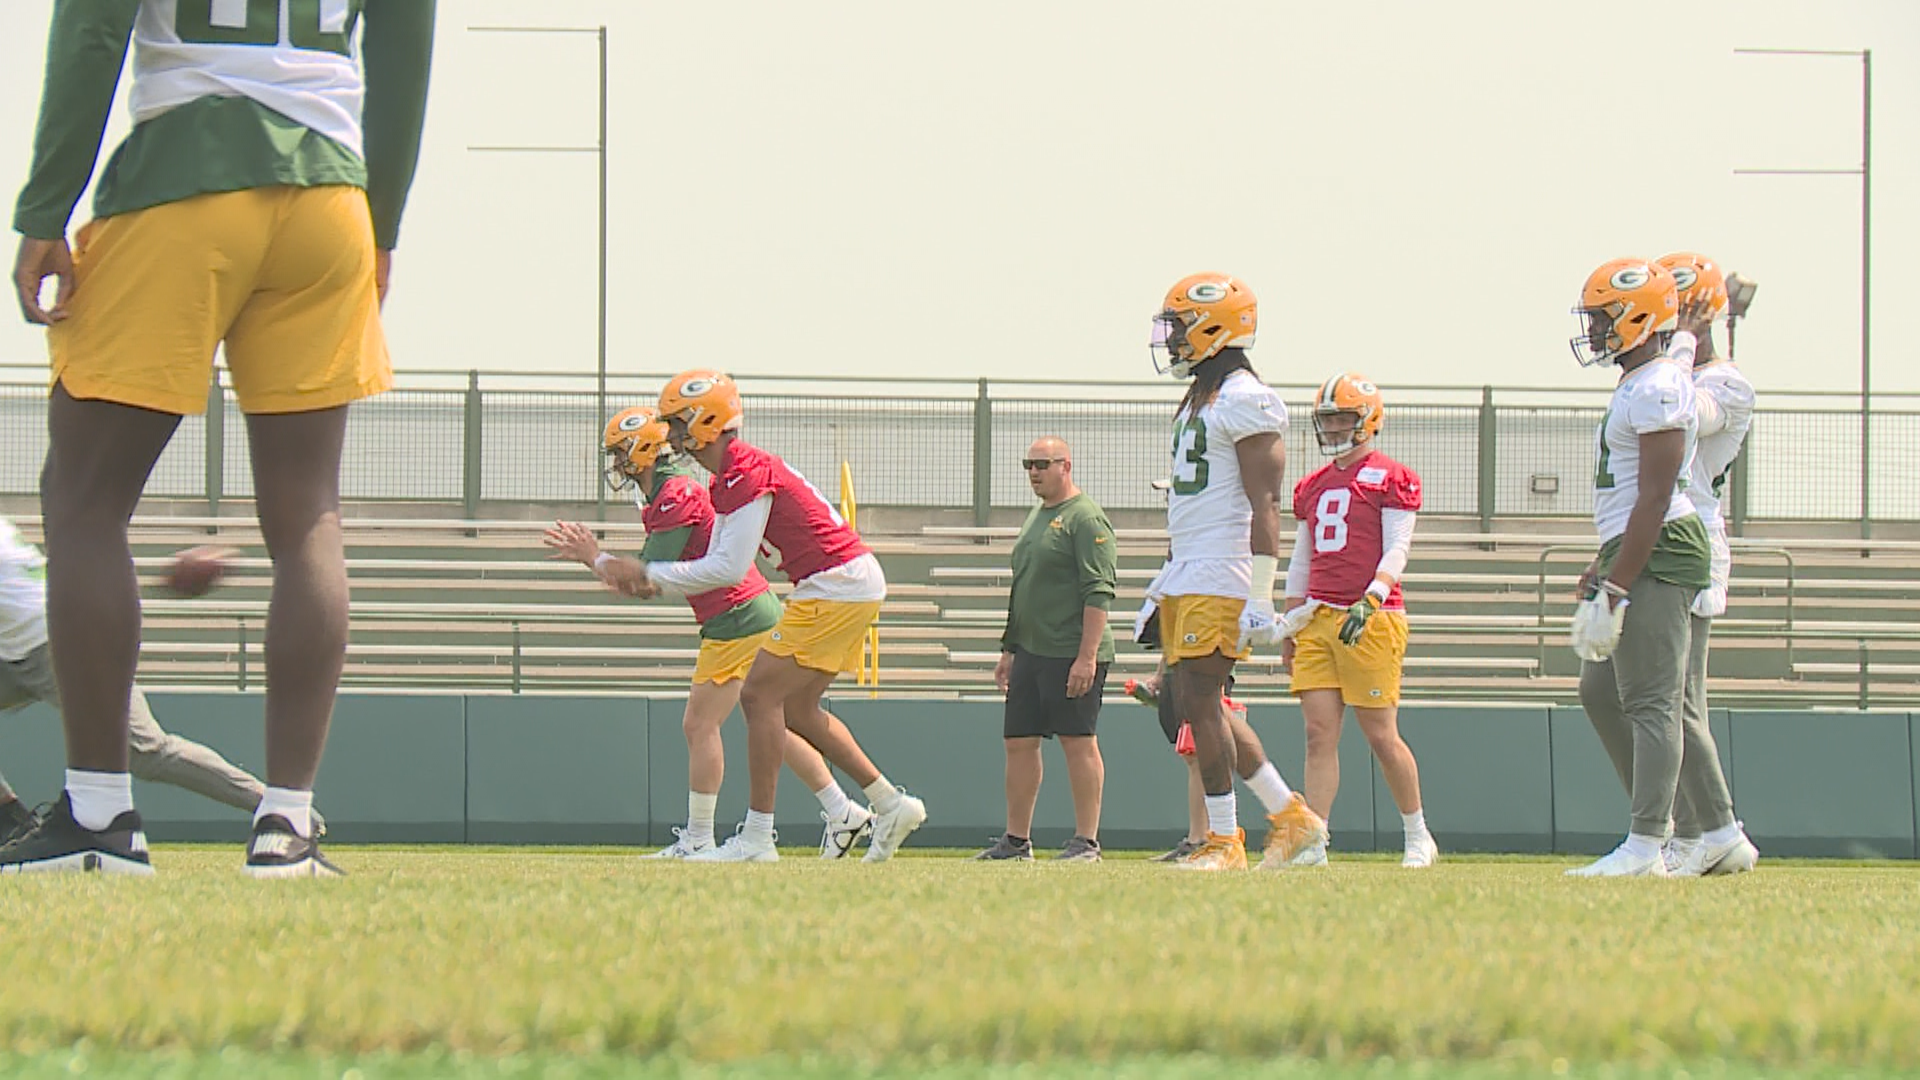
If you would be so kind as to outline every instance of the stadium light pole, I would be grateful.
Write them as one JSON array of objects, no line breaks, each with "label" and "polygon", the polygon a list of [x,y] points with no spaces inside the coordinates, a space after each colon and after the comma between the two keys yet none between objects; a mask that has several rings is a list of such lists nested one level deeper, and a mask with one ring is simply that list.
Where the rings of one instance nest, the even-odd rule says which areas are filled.
[{"label": "stadium light pole", "polygon": [[[595,424],[603,424],[607,418],[608,258],[608,232],[607,228],[608,184],[607,154],[608,108],[607,26],[589,27],[471,26],[466,29],[475,33],[589,35],[597,37],[599,77],[597,144],[590,146],[549,145],[508,145],[468,146],[470,153],[508,153],[593,154],[597,156],[598,177],[597,370]],[[595,478],[596,519],[604,521],[606,513],[605,485]]]},{"label": "stadium light pole", "polygon": [[1735,175],[1858,175],[1861,187],[1860,216],[1860,459],[1861,539],[1871,539],[1870,450],[1871,387],[1870,338],[1871,294],[1871,114],[1872,86],[1871,50],[1837,50],[1738,48],[1733,51],[1738,55],[1854,58],[1860,60],[1862,73],[1861,122],[1861,162],[1858,168],[1735,169]]}]

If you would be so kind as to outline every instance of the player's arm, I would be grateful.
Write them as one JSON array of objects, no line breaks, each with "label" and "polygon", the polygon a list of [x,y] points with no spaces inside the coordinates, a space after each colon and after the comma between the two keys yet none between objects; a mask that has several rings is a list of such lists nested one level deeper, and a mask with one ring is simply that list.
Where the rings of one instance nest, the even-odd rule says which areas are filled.
[{"label": "player's arm", "polygon": [[[21,313],[28,323],[46,325],[66,319],[66,308],[76,287],[71,254],[65,236],[70,217],[93,172],[140,0],[57,0],[50,26],[42,97],[29,176],[15,204],[14,229],[22,234],[12,274]],[[48,276],[57,279],[56,297],[50,309],[40,305],[42,286]]]},{"label": "player's arm", "polygon": [[707,553],[696,559],[683,561],[644,561],[641,568],[654,584],[688,594],[695,594],[739,584],[752,568],[755,555],[764,538],[774,496],[769,491],[728,513],[717,515]]},{"label": "player's arm", "polygon": [[417,166],[427,103],[436,13],[436,0],[371,0],[364,9],[363,60],[366,91],[363,116],[368,198],[378,250],[390,251],[396,247],[401,219]]},{"label": "player's arm", "polygon": [[1311,575],[1311,525],[1302,519],[1297,525],[1296,534],[1285,581],[1283,610],[1291,611],[1305,604]]},{"label": "player's arm", "polygon": [[1749,420],[1754,409],[1755,397],[1751,388],[1738,383],[1715,380],[1695,385],[1695,411],[1698,419],[1697,438],[1704,438]]},{"label": "player's arm", "polygon": [[1615,600],[1624,596],[1644,568],[1658,539],[1686,451],[1686,431],[1681,427],[1639,433],[1640,468],[1637,494],[1619,550],[1602,585]]},{"label": "player's arm", "polygon": [[1285,448],[1279,432],[1267,431],[1249,435],[1237,441],[1235,447],[1244,490],[1252,509],[1250,540],[1255,566],[1253,586],[1249,596],[1259,599],[1270,599],[1278,565],[1282,488],[1285,466]]}]

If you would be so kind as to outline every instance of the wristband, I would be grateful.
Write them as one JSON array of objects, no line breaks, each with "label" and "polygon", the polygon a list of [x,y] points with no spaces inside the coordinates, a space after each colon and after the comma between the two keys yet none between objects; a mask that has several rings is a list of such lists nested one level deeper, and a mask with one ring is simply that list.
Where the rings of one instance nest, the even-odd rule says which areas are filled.
[{"label": "wristband", "polygon": [[599,573],[607,563],[613,562],[616,557],[610,553],[602,551],[596,557],[592,564],[592,568],[594,572]]},{"label": "wristband", "polygon": [[1384,603],[1390,594],[1392,587],[1377,578],[1366,588],[1365,595],[1374,599],[1377,606]]},{"label": "wristband", "polygon": [[1249,599],[1270,600],[1272,595],[1274,582],[1277,574],[1278,561],[1276,556],[1255,554],[1252,558],[1251,582],[1249,592]]},{"label": "wristband", "polygon": [[1630,591],[1627,587],[1620,585],[1609,578],[1601,581],[1601,587],[1604,592],[1617,599],[1623,599],[1629,597]]}]

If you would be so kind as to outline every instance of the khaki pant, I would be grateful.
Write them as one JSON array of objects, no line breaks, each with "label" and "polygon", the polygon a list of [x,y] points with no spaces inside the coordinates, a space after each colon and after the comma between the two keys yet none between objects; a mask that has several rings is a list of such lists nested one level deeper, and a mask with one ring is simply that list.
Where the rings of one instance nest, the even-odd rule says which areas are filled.
[{"label": "khaki pant", "polygon": [[[158,724],[143,693],[136,684],[132,689],[128,718],[130,770],[135,777],[179,787],[224,804],[251,812],[256,808],[266,790],[261,781],[235,766],[211,748],[164,731]],[[44,644],[19,661],[0,660],[0,713],[19,708],[37,700],[59,708],[59,697],[48,646]],[[0,778],[0,790],[6,790],[4,778]]]},{"label": "khaki pant", "polygon": [[1689,609],[1695,591],[1644,577],[1634,585],[1621,640],[1610,661],[1583,663],[1579,689],[1583,706],[1631,799],[1631,832],[1660,838],[1673,818],[1676,836],[1690,837],[1733,823],[1731,800],[1708,722],[1704,684],[1707,662],[1709,620],[1692,615]]}]

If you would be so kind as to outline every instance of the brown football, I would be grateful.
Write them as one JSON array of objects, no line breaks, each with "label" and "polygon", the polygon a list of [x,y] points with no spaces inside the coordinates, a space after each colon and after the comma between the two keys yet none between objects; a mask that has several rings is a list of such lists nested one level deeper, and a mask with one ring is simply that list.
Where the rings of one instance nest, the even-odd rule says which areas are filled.
[{"label": "brown football", "polygon": [[168,589],[177,594],[190,597],[198,597],[209,591],[226,572],[228,559],[235,553],[234,549],[217,546],[202,546],[177,553],[165,579]]}]

